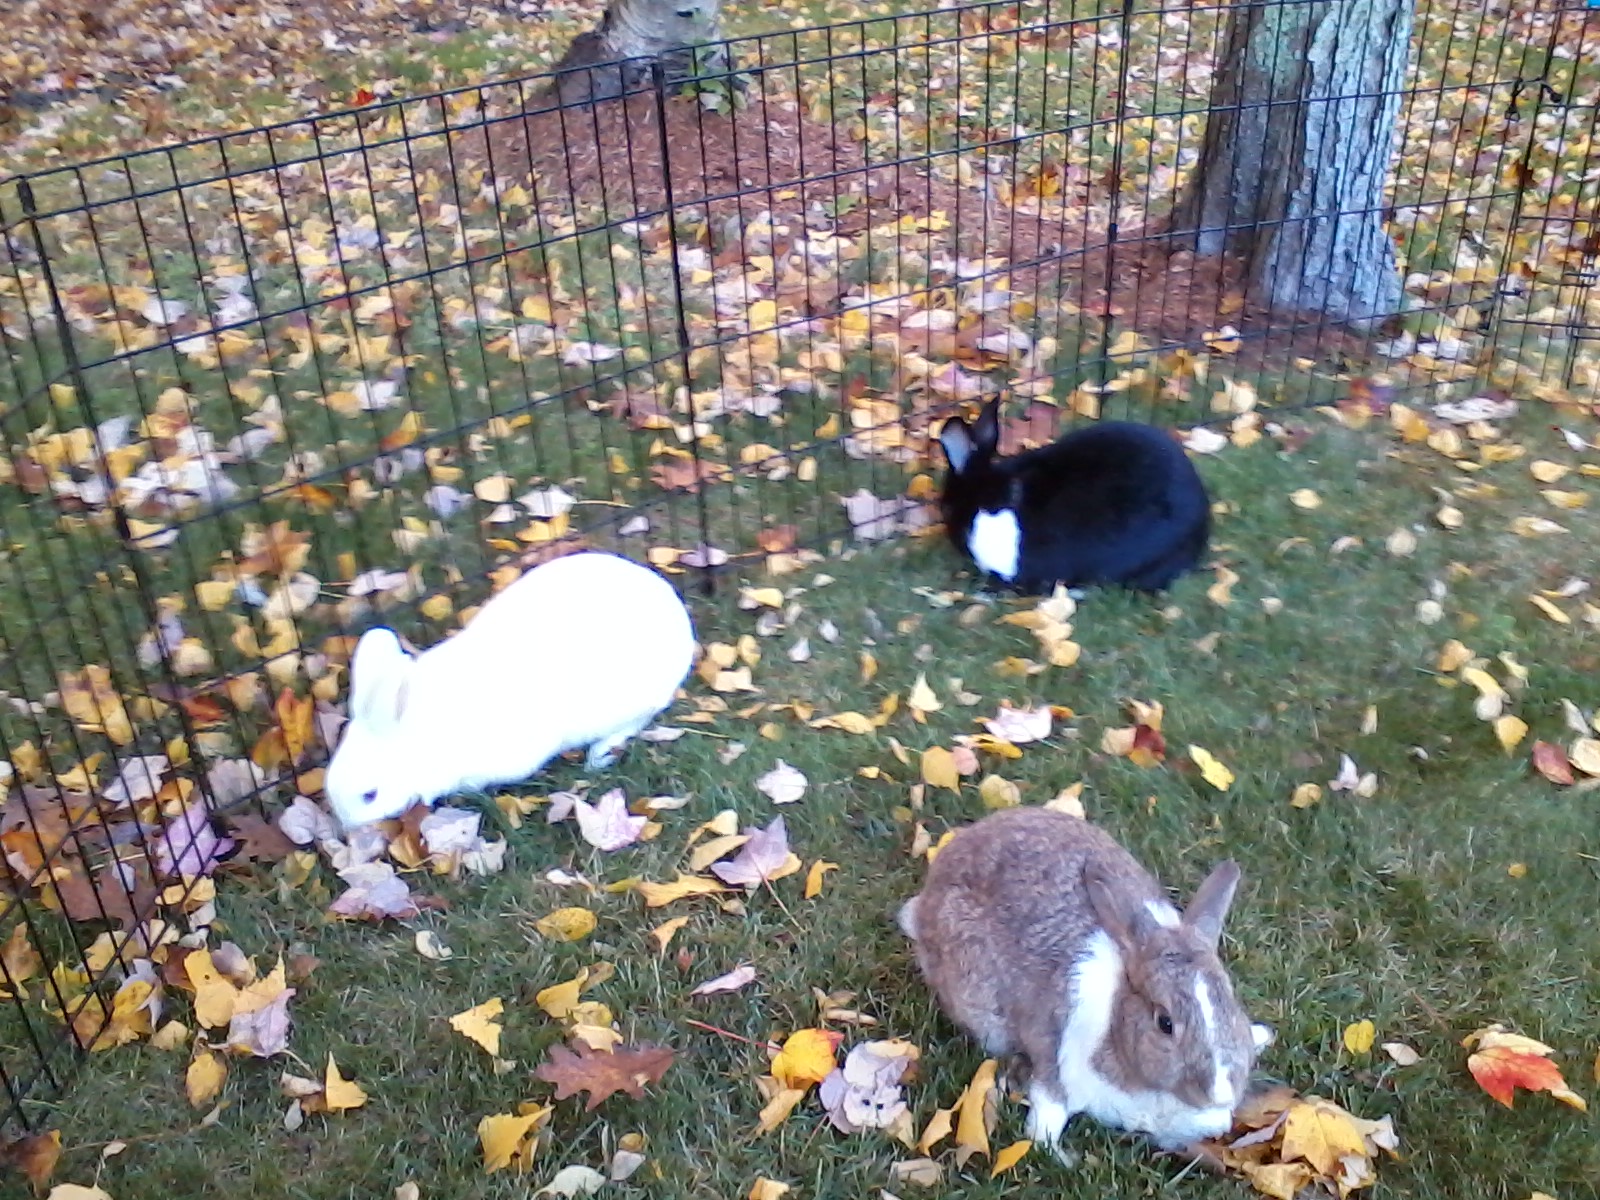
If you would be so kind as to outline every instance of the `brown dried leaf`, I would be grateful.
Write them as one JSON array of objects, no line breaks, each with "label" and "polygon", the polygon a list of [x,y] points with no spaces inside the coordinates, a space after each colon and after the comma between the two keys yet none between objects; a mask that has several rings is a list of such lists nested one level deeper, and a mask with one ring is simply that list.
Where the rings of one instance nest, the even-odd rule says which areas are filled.
[{"label": "brown dried leaf", "polygon": [[590,1112],[613,1094],[623,1090],[636,1099],[642,1099],[646,1085],[660,1080],[675,1059],[671,1047],[653,1045],[621,1046],[611,1053],[595,1051],[580,1042],[575,1050],[564,1045],[552,1045],[548,1060],[534,1071],[535,1077],[556,1086],[555,1098],[560,1101],[585,1091],[590,1095],[585,1110]]}]

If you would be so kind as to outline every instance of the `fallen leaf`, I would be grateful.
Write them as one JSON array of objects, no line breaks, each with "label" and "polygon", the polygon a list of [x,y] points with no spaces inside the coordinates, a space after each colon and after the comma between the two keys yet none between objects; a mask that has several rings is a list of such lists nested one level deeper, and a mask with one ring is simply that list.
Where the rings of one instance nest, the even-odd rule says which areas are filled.
[{"label": "fallen leaf", "polygon": [[649,821],[648,817],[630,815],[622,789],[612,789],[601,796],[597,804],[591,805],[580,799],[574,801],[574,809],[581,834],[590,845],[607,852],[618,850],[637,841]]},{"label": "fallen leaf", "polygon": [[186,1094],[192,1107],[201,1108],[209,1104],[219,1093],[226,1079],[227,1067],[222,1057],[208,1050],[201,1050],[189,1064],[185,1077]]},{"label": "fallen leaf", "polygon": [[726,892],[726,888],[716,880],[702,876],[680,873],[673,882],[664,884],[645,881],[638,884],[636,889],[644,899],[647,907],[656,908],[683,898]]},{"label": "fallen leaf", "polygon": [[1530,1091],[1547,1091],[1555,1098],[1581,1111],[1586,1111],[1586,1102],[1567,1088],[1559,1067],[1548,1056],[1553,1052],[1552,1048],[1533,1039],[1506,1031],[1502,1025],[1492,1024],[1469,1035],[1462,1044],[1473,1051],[1468,1058],[1468,1069],[1483,1089],[1494,1099],[1508,1108],[1513,1107],[1514,1093],[1519,1088]]},{"label": "fallen leaf", "polygon": [[752,965],[744,964],[722,975],[702,983],[691,990],[690,995],[699,996],[736,991],[746,986],[756,978],[756,970]]},{"label": "fallen leaf", "polygon": [[730,861],[715,863],[710,869],[723,883],[750,888],[785,877],[799,870],[800,860],[790,852],[784,820],[781,816],[776,818],[764,829],[754,831],[737,856]]},{"label": "fallen leaf", "polygon": [[822,891],[825,873],[840,869],[838,864],[819,859],[813,862],[808,872],[804,888],[803,898],[808,900],[816,898]]},{"label": "fallen leaf", "polygon": [[574,978],[545,988],[536,993],[535,1000],[536,1004],[554,1019],[561,1020],[567,1017],[578,1002],[582,990],[589,982],[592,973],[586,968],[581,970]]},{"label": "fallen leaf", "polygon": [[1286,1162],[1302,1158],[1320,1175],[1332,1178],[1339,1174],[1342,1159],[1349,1154],[1365,1159],[1368,1153],[1365,1138],[1350,1114],[1335,1105],[1315,1097],[1306,1097],[1293,1103],[1288,1110],[1284,1122],[1281,1157]]},{"label": "fallen leaf", "polygon": [[1022,1140],[1008,1146],[996,1153],[989,1177],[994,1178],[1015,1166],[1031,1149],[1033,1143],[1029,1140]]},{"label": "fallen leaf", "polygon": [[807,1094],[806,1090],[798,1088],[780,1088],[761,1109],[756,1132],[758,1136],[769,1133],[783,1123]]},{"label": "fallen leaf", "polygon": [[328,1112],[340,1112],[360,1107],[366,1104],[368,1097],[364,1090],[356,1083],[343,1077],[340,1073],[331,1052],[327,1061],[323,1097],[323,1102]]},{"label": "fallen leaf", "polygon": [[795,802],[802,798],[808,786],[806,775],[779,758],[775,767],[757,779],[755,787],[775,803],[781,805]]},{"label": "fallen leaf", "polygon": [[1566,751],[1558,745],[1541,740],[1535,742],[1531,756],[1532,765],[1547,780],[1558,785],[1569,786],[1575,779]]},{"label": "fallen leaf", "polygon": [[496,1019],[503,1014],[504,1008],[502,1000],[496,997],[448,1018],[451,1028],[476,1043],[493,1057],[498,1057],[503,1026]]},{"label": "fallen leaf", "polygon": [[1188,749],[1189,757],[1200,770],[1205,781],[1218,791],[1226,791],[1235,780],[1234,774],[1208,751],[1196,745],[1190,745]]},{"label": "fallen leaf", "polygon": [[938,747],[933,747],[922,751],[920,768],[923,781],[932,787],[944,788],[954,791],[959,791],[960,783],[960,774],[955,756],[950,750]]},{"label": "fallen leaf", "polygon": [[963,1166],[974,1154],[988,1156],[990,1152],[988,1134],[994,1120],[994,1094],[997,1090],[996,1083],[997,1060],[987,1059],[978,1068],[969,1084],[953,1107],[956,1118],[955,1134],[958,1164]]},{"label": "fallen leaf", "polygon": [[534,922],[534,928],[543,936],[555,942],[575,942],[587,937],[594,932],[597,922],[595,912],[582,907],[566,907],[554,911]]},{"label": "fallen leaf", "polygon": [[1370,1020],[1365,1019],[1349,1025],[1345,1028],[1342,1037],[1344,1047],[1352,1054],[1366,1054],[1370,1052],[1375,1038],[1375,1024]]},{"label": "fallen leaf", "polygon": [[649,935],[656,944],[658,954],[664,954],[674,937],[691,919],[687,916],[681,916],[664,922],[651,930]]},{"label": "fallen leaf", "polygon": [[590,1095],[584,1111],[591,1111],[611,1095],[623,1090],[636,1099],[643,1099],[645,1086],[659,1081],[672,1064],[675,1052],[669,1047],[653,1045],[619,1046],[613,1053],[596,1052],[581,1043],[575,1050],[560,1044],[551,1047],[548,1059],[534,1071],[535,1077],[556,1086],[555,1098],[560,1101],[585,1091]]},{"label": "fallen leaf", "polygon": [[540,1105],[524,1105],[522,1112],[486,1116],[480,1120],[477,1128],[486,1174],[512,1167],[524,1172],[530,1167],[538,1132],[549,1119],[552,1108]]},{"label": "fallen leaf", "polygon": [[0,1144],[0,1163],[15,1168],[27,1178],[36,1193],[42,1192],[50,1177],[54,1172],[62,1151],[61,1133],[57,1129],[44,1132],[23,1135]]},{"label": "fallen leaf", "polygon": [[1421,1060],[1421,1055],[1412,1047],[1404,1043],[1394,1042],[1384,1042],[1380,1047],[1389,1058],[1397,1065],[1403,1067],[1414,1065]]},{"label": "fallen leaf", "polygon": [[785,1088],[806,1089],[811,1085],[821,1083],[835,1068],[835,1054],[843,1036],[838,1032],[812,1028],[799,1030],[789,1036],[771,1064],[771,1073]]},{"label": "fallen leaf", "polygon": [[781,1200],[791,1189],[790,1185],[758,1176],[747,1194],[746,1200]]},{"label": "fallen leaf", "polygon": [[607,1182],[607,1177],[595,1169],[582,1165],[572,1165],[562,1169],[544,1186],[532,1193],[533,1197],[552,1196],[570,1198],[591,1195]]}]

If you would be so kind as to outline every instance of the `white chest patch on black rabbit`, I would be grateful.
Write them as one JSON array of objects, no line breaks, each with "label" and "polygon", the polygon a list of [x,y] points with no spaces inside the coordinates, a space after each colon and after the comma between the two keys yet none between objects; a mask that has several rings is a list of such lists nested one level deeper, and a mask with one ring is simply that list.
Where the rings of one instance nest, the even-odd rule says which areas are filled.
[{"label": "white chest patch on black rabbit", "polygon": [[1164,1145],[1179,1145],[1226,1132],[1232,1124],[1232,1103],[1219,1103],[1203,1109],[1193,1109],[1171,1094],[1124,1089],[1102,1075],[1093,1065],[1092,1057],[1105,1040],[1111,1024],[1115,999],[1124,975],[1123,957],[1108,934],[1101,930],[1092,935],[1073,972],[1073,1008],[1061,1035],[1057,1053],[1057,1070],[1066,1106],[1041,1106],[1035,1129],[1040,1133],[1059,1132],[1074,1113],[1084,1112],[1108,1126],[1147,1133]]},{"label": "white chest patch on black rabbit", "polygon": [[1016,513],[1008,508],[996,512],[980,511],[973,521],[968,534],[968,550],[976,564],[982,569],[1009,582],[1015,579],[1018,572],[1020,555],[1020,529]]}]

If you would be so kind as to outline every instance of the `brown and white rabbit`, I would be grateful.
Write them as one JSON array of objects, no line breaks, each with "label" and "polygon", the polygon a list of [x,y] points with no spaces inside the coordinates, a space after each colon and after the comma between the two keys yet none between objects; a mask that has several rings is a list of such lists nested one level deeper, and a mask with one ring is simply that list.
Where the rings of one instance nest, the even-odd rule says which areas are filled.
[{"label": "brown and white rabbit", "polygon": [[1149,872],[1104,831],[1076,817],[1046,809],[1021,807],[999,811],[958,832],[933,859],[923,891],[900,908],[899,925],[912,940],[923,975],[949,1017],[994,1056],[1020,1056],[1028,1066],[1029,1135],[1055,1152],[1069,1119],[1082,1112],[1111,1127],[1144,1133],[1168,1150],[1228,1131],[1257,1054],[1274,1037],[1270,1028],[1249,1022],[1217,953],[1223,923],[1241,875],[1232,861],[1217,865],[1180,914]]}]

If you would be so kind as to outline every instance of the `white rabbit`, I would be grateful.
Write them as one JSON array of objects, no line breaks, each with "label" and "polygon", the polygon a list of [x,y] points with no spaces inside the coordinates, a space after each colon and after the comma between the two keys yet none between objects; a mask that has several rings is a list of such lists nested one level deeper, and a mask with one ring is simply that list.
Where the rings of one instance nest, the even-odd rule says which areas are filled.
[{"label": "white rabbit", "polygon": [[524,780],[565,750],[588,746],[587,769],[608,767],[618,749],[671,703],[691,667],[697,643],[689,615],[679,595],[661,574],[613,554],[584,552],[543,563],[491,598],[462,631],[412,658],[392,630],[377,627],[362,634],[351,661],[350,721],[326,771],[326,794],[334,813],[347,828],[399,815],[416,802],[431,803],[450,793]]},{"label": "white rabbit", "polygon": [[1029,1136],[1059,1154],[1059,1140],[1070,1118],[1081,1111],[1112,1127],[1145,1133],[1169,1150],[1228,1131],[1258,1050],[1273,1040],[1269,1027],[1251,1024],[1216,953],[1223,922],[1241,874],[1231,861],[1214,868],[1182,914],[1170,903],[1152,876],[1108,834],[1084,821],[1052,810],[1021,807],[1003,810],[959,831],[931,863],[924,890],[900,909],[899,926],[913,940],[921,970],[947,1014],[991,1055],[1017,1056],[1028,1067]]}]

